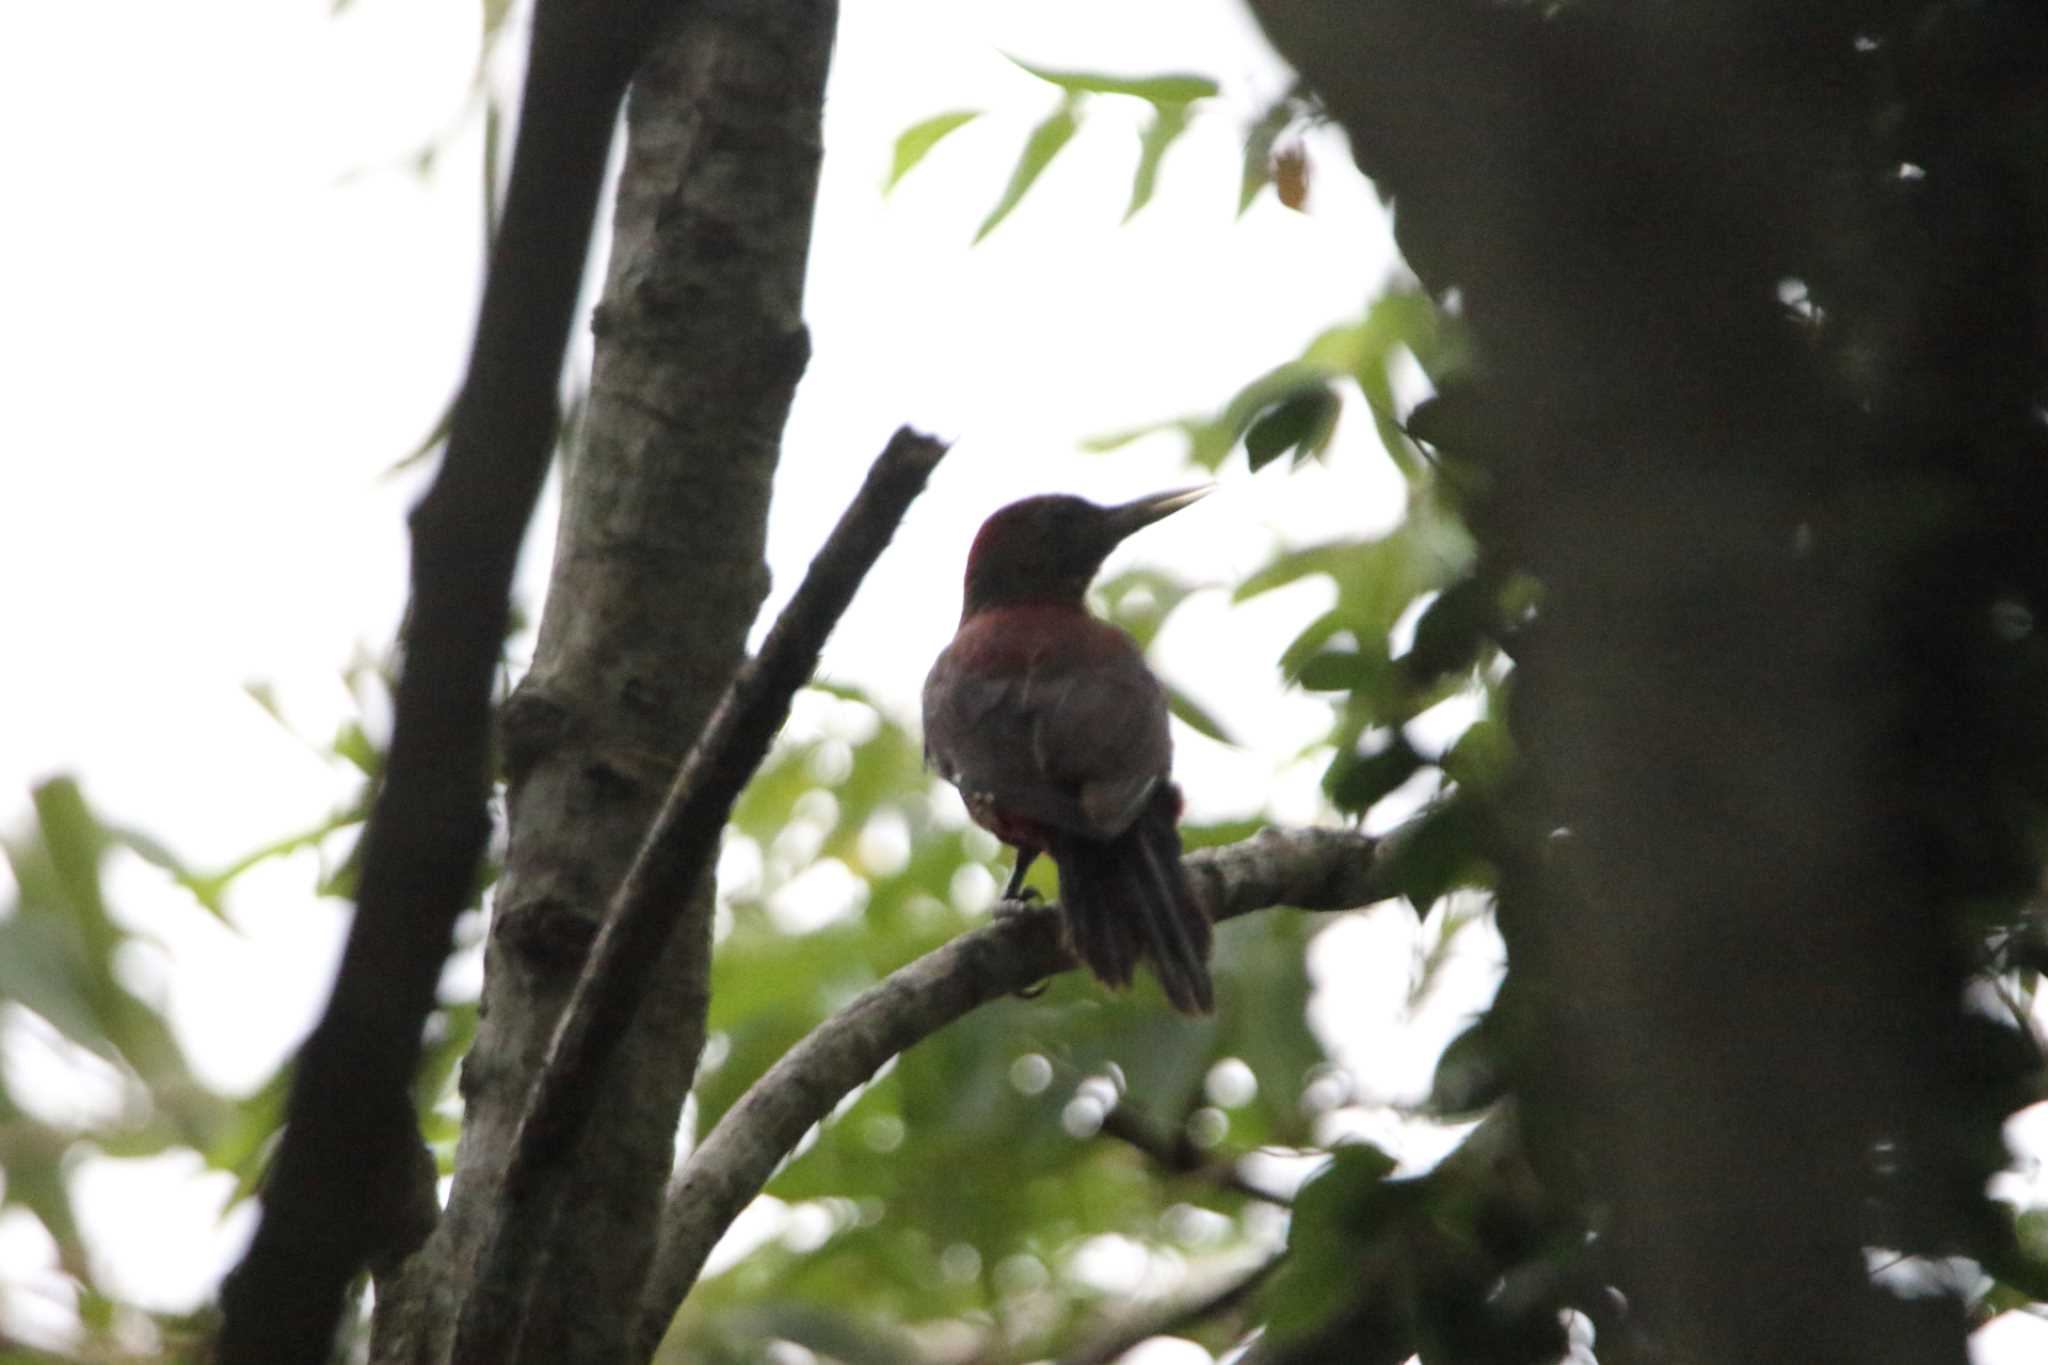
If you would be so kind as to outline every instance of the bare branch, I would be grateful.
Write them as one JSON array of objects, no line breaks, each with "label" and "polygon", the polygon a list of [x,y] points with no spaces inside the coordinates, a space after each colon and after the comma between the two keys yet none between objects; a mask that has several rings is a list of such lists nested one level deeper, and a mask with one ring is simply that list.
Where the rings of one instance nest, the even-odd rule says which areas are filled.
[{"label": "bare branch", "polygon": [[614,122],[629,74],[667,7],[663,0],[542,0],[538,7],[505,215],[493,252],[473,350],[438,477],[412,515],[412,598],[386,774],[366,832],[357,912],[328,1007],[300,1053],[282,1144],[264,1192],[264,1217],[249,1252],[222,1290],[225,1317],[217,1358],[228,1365],[324,1360],[331,1349],[348,1285],[369,1259],[400,1256],[429,1232],[412,1175],[422,1152],[409,1090],[455,918],[472,897],[487,831],[490,688],[507,623],[510,579],[554,441],[559,377]]},{"label": "bare branch", "polygon": [[[820,1026],[765,1073],[725,1115],[684,1163],[669,1191],[660,1244],[643,1306],[638,1339],[643,1354],[651,1353],[694,1283],[712,1247],[741,1210],[758,1194],[784,1157],[848,1093],[871,1077],[888,1059],[978,1006],[1078,965],[1062,942],[1061,917],[1055,905],[1009,903],[997,918],[897,970]],[[1185,860],[1198,894],[1216,921],[1282,904],[1309,910],[1344,910],[1386,898],[1374,839],[1354,830],[1268,830],[1236,845],[1193,853]]]},{"label": "bare branch", "polygon": [[1286,1207],[1292,1204],[1291,1198],[1262,1188],[1245,1178],[1234,1160],[1205,1152],[1190,1139],[1185,1129],[1169,1134],[1129,1103],[1119,1103],[1104,1116],[1100,1131],[1137,1149],[1169,1173],[1196,1176],[1217,1186],[1260,1201]]},{"label": "bare branch", "polygon": [[1175,1335],[1237,1307],[1285,1260],[1284,1252],[1267,1259],[1224,1286],[1203,1296],[1116,1324],[1075,1353],[1062,1357],[1059,1365],[1110,1365],[1140,1344],[1156,1336]]},{"label": "bare branch", "polygon": [[906,427],[897,431],[771,630],[758,656],[741,670],[685,763],[611,904],[520,1123],[494,1226],[484,1244],[477,1279],[464,1305],[452,1359],[459,1365],[495,1365],[513,1358],[534,1273],[560,1212],[563,1162],[588,1122],[597,1088],[592,1082],[632,1018],[674,923],[673,907],[709,863],[733,803],[786,717],[791,697],[812,673],[825,639],[947,447]]}]

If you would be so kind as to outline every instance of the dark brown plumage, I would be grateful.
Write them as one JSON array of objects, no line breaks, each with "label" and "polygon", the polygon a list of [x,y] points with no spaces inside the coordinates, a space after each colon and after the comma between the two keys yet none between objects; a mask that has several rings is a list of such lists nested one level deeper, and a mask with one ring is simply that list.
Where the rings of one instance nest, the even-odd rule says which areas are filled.
[{"label": "dark brown plumage", "polygon": [[1069,941],[1077,957],[1109,986],[1128,986],[1140,960],[1148,961],[1174,1007],[1193,1014],[1214,1009],[1208,961],[1211,927],[1184,874],[1178,830],[1182,796],[1172,780],[1166,694],[1128,635],[1087,613],[1082,596],[1105,557],[1126,535],[1196,500],[1207,488],[1158,495],[1109,508],[1060,494],[1027,499],[999,510],[984,523],[969,555],[960,628],[927,677],[924,693],[925,753],[935,768],[959,788],[973,818],[1019,852],[1006,898],[1019,894],[1025,870],[1040,852],[1057,864]]}]

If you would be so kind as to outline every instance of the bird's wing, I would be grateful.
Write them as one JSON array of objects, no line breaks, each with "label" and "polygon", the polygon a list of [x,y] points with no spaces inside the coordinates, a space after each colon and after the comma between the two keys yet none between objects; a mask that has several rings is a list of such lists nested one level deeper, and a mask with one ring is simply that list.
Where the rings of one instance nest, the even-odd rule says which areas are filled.
[{"label": "bird's wing", "polygon": [[927,759],[941,775],[958,787],[971,806],[984,801],[1010,817],[1038,825],[1083,832],[1090,826],[1076,786],[1049,780],[1040,763],[1037,735],[1040,717],[1026,676],[986,677],[955,670],[946,675],[943,688],[928,688],[924,717]]},{"label": "bird's wing", "polygon": [[1134,658],[1089,665],[1041,681],[1033,733],[1036,767],[1049,778],[1075,792],[1083,823],[1076,831],[1100,839],[1116,837],[1131,825],[1164,778],[1170,765],[1170,745],[1164,689],[1143,665]]},{"label": "bird's wing", "polygon": [[1127,656],[1116,650],[1078,662],[1039,656],[1022,667],[998,673],[978,672],[943,654],[926,689],[925,724],[927,754],[934,766],[972,798],[983,798],[1011,816],[1103,841],[1128,829],[1171,766],[1165,692],[1132,651]]}]

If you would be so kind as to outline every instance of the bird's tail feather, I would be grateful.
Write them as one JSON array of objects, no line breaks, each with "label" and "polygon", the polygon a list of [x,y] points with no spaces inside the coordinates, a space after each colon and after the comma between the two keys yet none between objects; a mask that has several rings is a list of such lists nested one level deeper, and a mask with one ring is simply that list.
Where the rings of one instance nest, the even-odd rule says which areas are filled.
[{"label": "bird's tail feather", "polygon": [[1212,929],[1182,866],[1177,821],[1181,798],[1176,787],[1164,783],[1147,808],[1124,834],[1106,843],[1073,836],[1057,836],[1051,851],[1059,868],[1062,900],[1071,948],[1099,979],[1116,988],[1130,984],[1139,959],[1149,960],[1171,1004],[1186,1014],[1208,1013],[1214,1008],[1214,992],[1207,964]]}]

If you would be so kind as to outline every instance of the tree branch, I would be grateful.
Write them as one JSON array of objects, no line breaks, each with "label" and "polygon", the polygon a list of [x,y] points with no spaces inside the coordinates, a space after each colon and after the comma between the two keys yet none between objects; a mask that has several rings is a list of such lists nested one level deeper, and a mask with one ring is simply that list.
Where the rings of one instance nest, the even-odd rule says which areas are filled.
[{"label": "tree branch", "polygon": [[1231,1282],[1202,1296],[1115,1324],[1077,1352],[1061,1357],[1060,1365],[1111,1365],[1137,1346],[1154,1337],[1177,1334],[1222,1313],[1230,1311],[1246,1300],[1285,1260],[1285,1251],[1268,1258]]},{"label": "tree branch", "polygon": [[1184,1129],[1169,1134],[1129,1103],[1118,1103],[1104,1117],[1099,1131],[1131,1146],[1171,1174],[1195,1176],[1217,1186],[1259,1201],[1290,1208],[1293,1199],[1259,1187],[1244,1177],[1233,1158],[1213,1156],[1196,1146]]},{"label": "tree branch", "polygon": [[558,382],[614,121],[631,70],[668,6],[661,0],[540,0],[505,215],[495,242],[474,344],[439,475],[412,515],[412,597],[386,773],[366,833],[357,911],[328,1007],[300,1053],[282,1144],[265,1186],[263,1219],[248,1254],[223,1287],[224,1322],[217,1353],[224,1365],[324,1360],[331,1350],[348,1285],[369,1259],[402,1253],[425,1235],[409,1174],[421,1151],[409,1089],[455,918],[471,899],[487,832],[490,687],[508,620],[510,578],[555,439]]},{"label": "tree branch", "polygon": [[496,1218],[479,1259],[479,1275],[464,1305],[452,1359],[459,1365],[495,1365],[513,1358],[535,1270],[560,1212],[563,1166],[591,1115],[598,1076],[619,1036],[630,1023],[675,921],[672,908],[708,865],[732,805],[787,715],[790,698],[810,675],[826,637],[947,447],[904,427],[891,440],[763,644],[760,654],[740,671],[689,757],[614,898],[522,1118]]},{"label": "tree branch", "polygon": [[[643,1356],[651,1353],[693,1285],[714,1244],[808,1130],[892,1057],[976,1007],[1078,965],[1062,940],[1062,919],[1056,905],[1008,903],[1000,916],[895,971],[812,1032],[763,1075],[724,1116],[682,1166],[668,1194],[660,1244],[643,1305],[638,1340]],[[1268,830],[1236,845],[1191,853],[1185,861],[1197,893],[1215,921],[1282,904],[1308,910],[1344,910],[1387,898],[1377,840],[1352,830]]]}]

